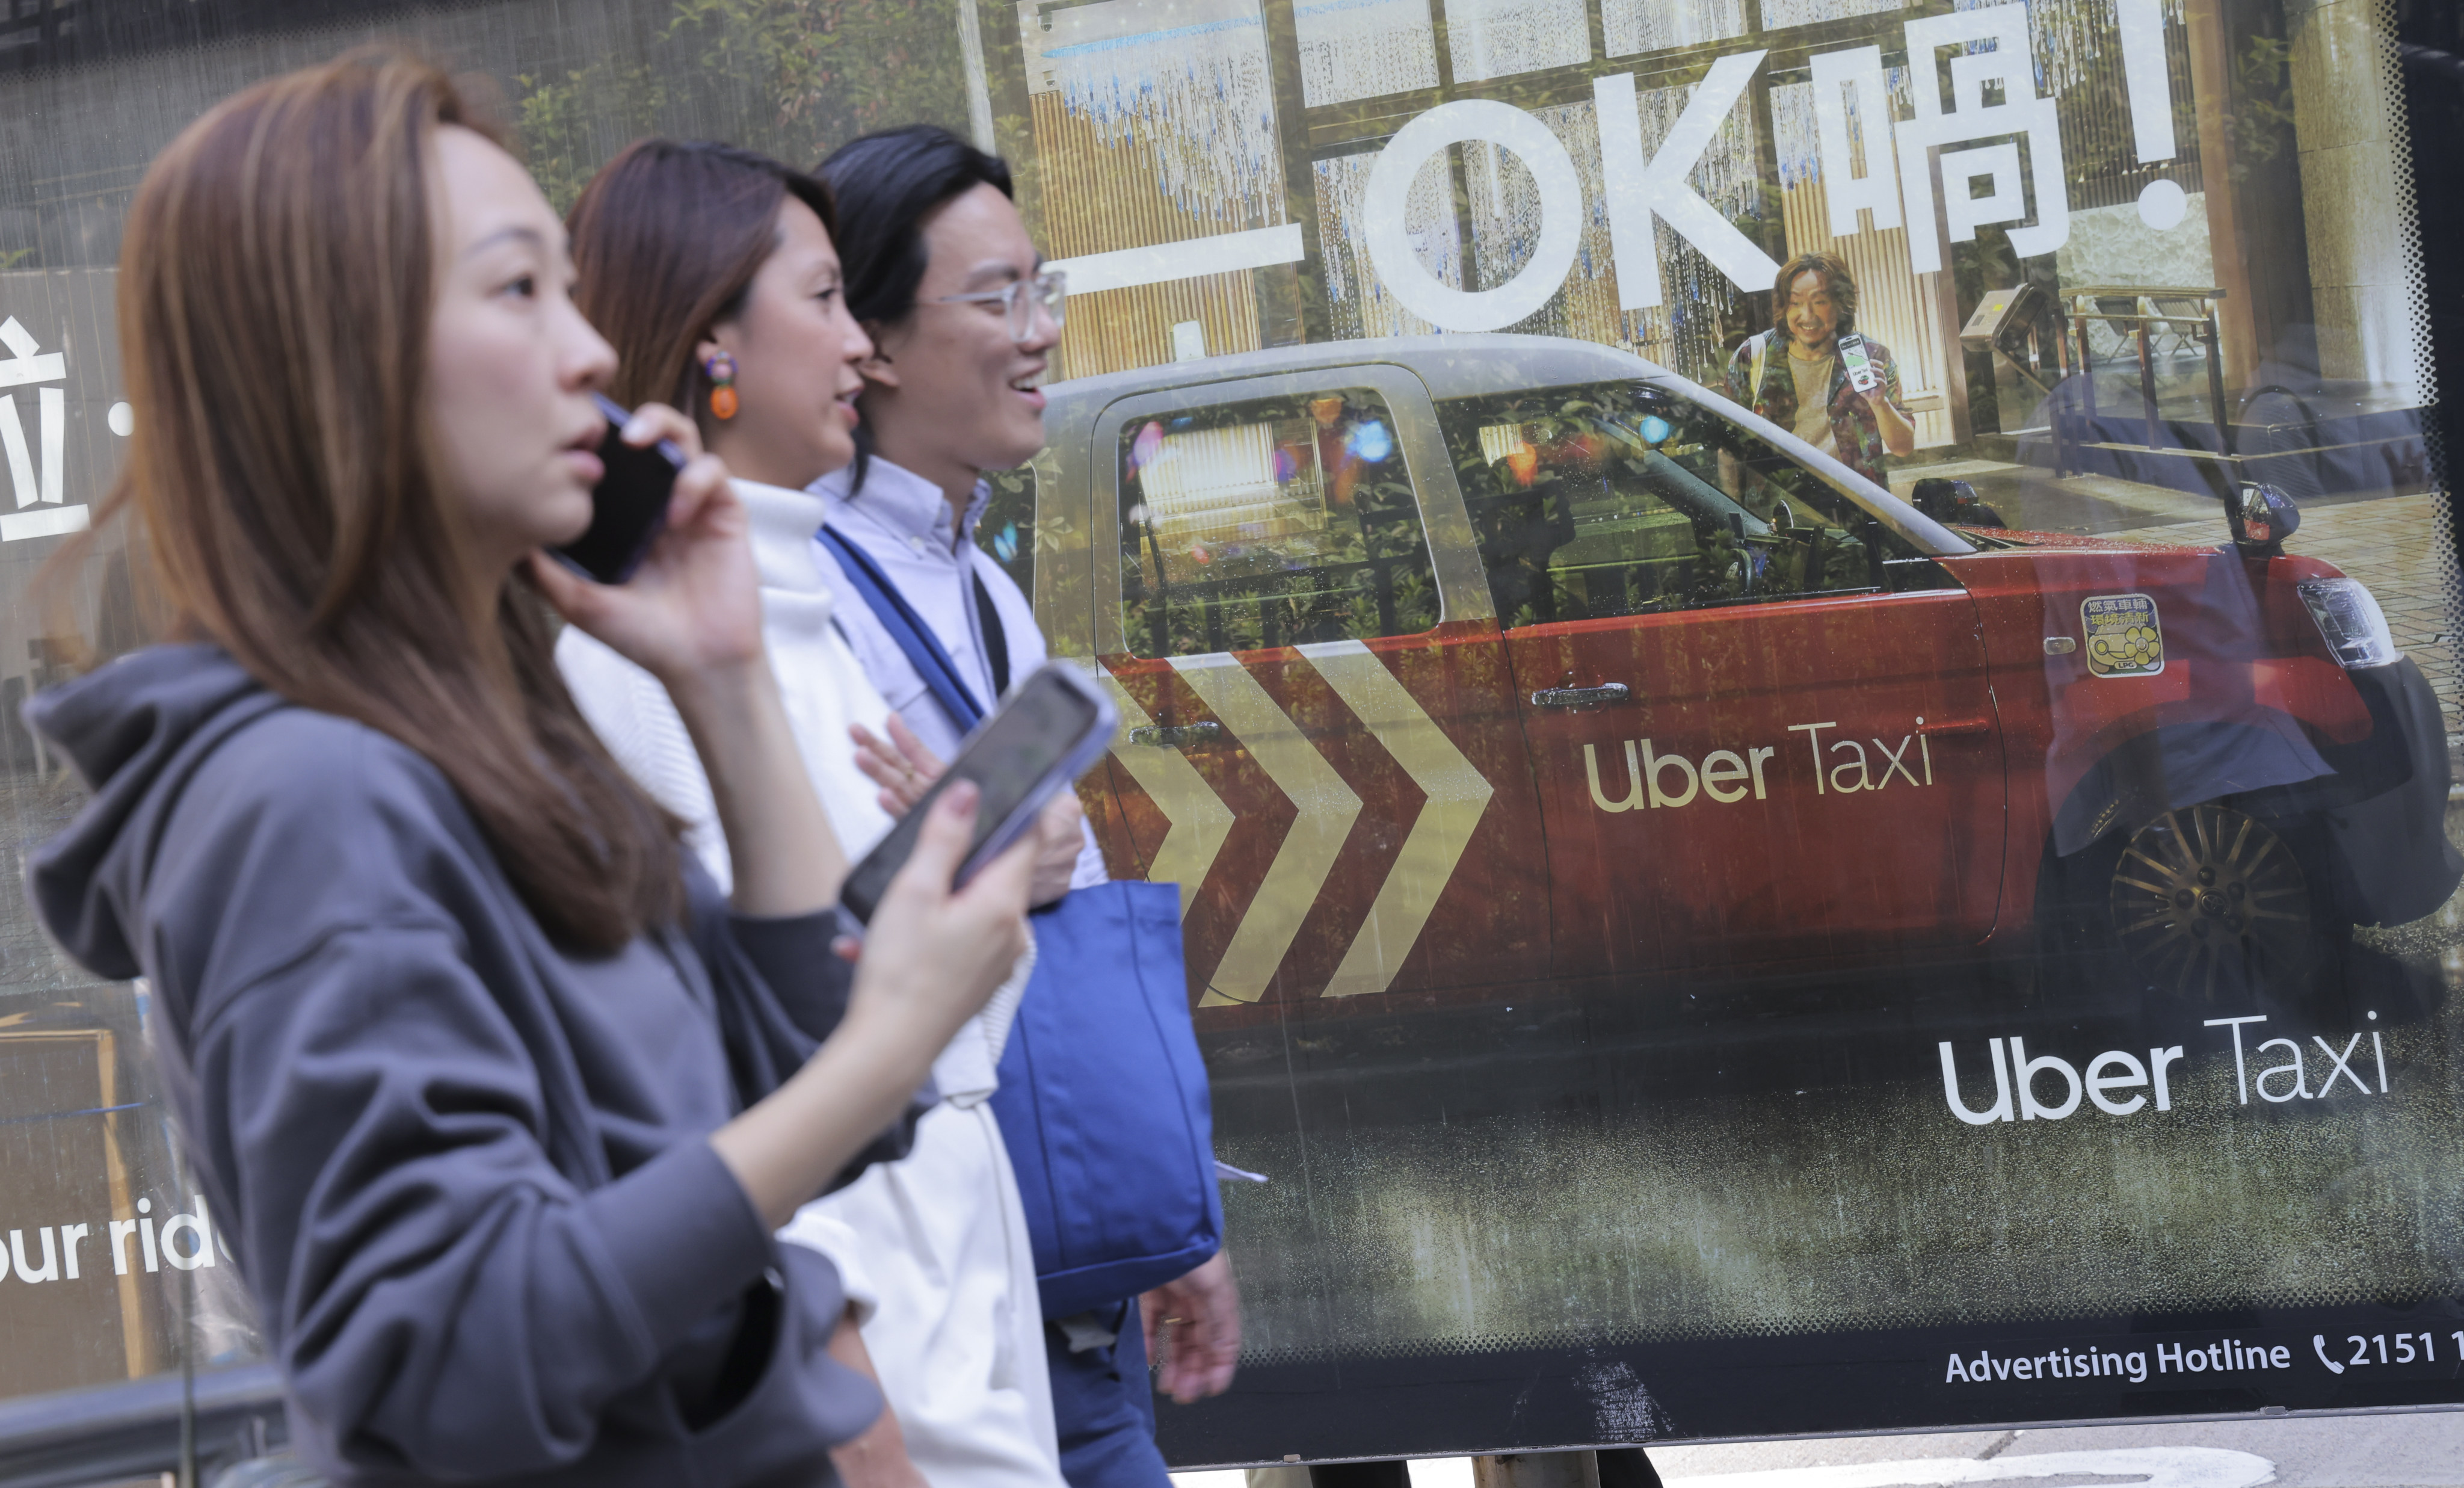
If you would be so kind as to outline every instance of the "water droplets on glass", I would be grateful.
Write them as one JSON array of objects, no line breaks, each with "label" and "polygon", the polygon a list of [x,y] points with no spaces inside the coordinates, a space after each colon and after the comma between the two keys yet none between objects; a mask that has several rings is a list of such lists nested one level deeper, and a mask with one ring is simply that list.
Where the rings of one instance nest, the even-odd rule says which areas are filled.
[{"label": "water droplets on glass", "polygon": [[[1656,216],[1652,222],[1663,280],[1661,305],[1629,313],[1629,344],[1639,354],[1696,380],[1717,385],[1725,363],[1721,343],[1724,320],[1742,316],[1745,296],[1694,247]],[[1714,209],[1751,236],[1760,236],[1764,207],[1750,97],[1748,93],[1722,122],[1687,182]],[[1646,156],[1657,151],[1683,112],[1694,89],[1687,85],[1639,91],[1638,101]]]},{"label": "water droplets on glass", "polygon": [[1283,182],[1265,35],[1256,0],[1186,0],[1166,10],[1131,0],[1104,0],[1047,13],[1048,29],[1028,27],[1030,80],[1059,91],[1070,114],[1089,122],[1106,148],[1139,144],[1153,153],[1160,194],[1185,213],[1228,224],[1282,220]]},{"label": "water droplets on glass", "polygon": [[[1903,9],[1906,0],[1764,0],[1761,10],[1761,22],[1766,31],[1886,12]],[[1991,0],[1991,4],[2006,0]]]},{"label": "water droplets on glass", "polygon": [[1583,0],[1453,0],[1447,7],[1448,33],[1455,80],[1468,82],[1553,67],[1583,63],[1591,59],[1587,8]]},{"label": "water droplets on glass", "polygon": [[[1374,151],[1321,160],[1315,163],[1323,268],[1337,338],[1426,335],[1437,328],[1402,308],[1391,298],[1371,263],[1362,208],[1368,178],[1377,157]],[[1441,283],[1460,288],[1463,280],[1462,253],[1446,155],[1441,154],[1423,165],[1406,196],[1406,231],[1419,259]]]},{"label": "water droplets on glass", "polygon": [[[1537,186],[1526,164],[1512,153],[1483,140],[1463,145],[1478,290],[1497,288],[1519,273],[1537,249],[1542,224]],[[1569,322],[1569,296],[1580,298],[1585,288],[1614,283],[1595,105],[1584,102],[1532,110],[1532,115],[1555,135],[1575,166],[1585,211],[1575,263],[1568,278],[1568,288],[1513,330],[1558,334],[1577,333]],[[1603,328],[1614,338],[1617,328],[1613,313]]]},{"label": "water droplets on glass", "polygon": [[1734,38],[1747,33],[1744,0],[1601,0],[1606,55],[1615,57]]},{"label": "water droplets on glass", "polygon": [[[1771,91],[1776,158],[1781,185],[1788,189],[1821,180],[1820,145],[1815,108],[1814,82],[1773,84]],[[1897,171],[1890,140],[1870,141],[1865,137],[1860,111],[1851,108],[1842,110],[1850,144],[1850,157],[1859,177],[1876,170]],[[1909,70],[1903,65],[1883,69],[1893,118],[1904,119],[1913,115]]]},{"label": "water droplets on glass", "polygon": [[[2091,81],[2101,56],[2117,44],[2114,0],[2021,0],[2027,11],[2038,96],[2058,96],[2081,81]],[[2184,23],[2182,0],[2164,0],[2163,12],[2167,29]],[[2013,0],[1954,0],[1954,11],[1968,11],[2009,3]],[[1980,44],[1970,44],[1969,52],[1987,50]]]},{"label": "water droplets on glass", "polygon": [[1434,29],[1427,0],[1301,0],[1293,6],[1305,104],[1314,107],[1436,86],[1438,82]]}]

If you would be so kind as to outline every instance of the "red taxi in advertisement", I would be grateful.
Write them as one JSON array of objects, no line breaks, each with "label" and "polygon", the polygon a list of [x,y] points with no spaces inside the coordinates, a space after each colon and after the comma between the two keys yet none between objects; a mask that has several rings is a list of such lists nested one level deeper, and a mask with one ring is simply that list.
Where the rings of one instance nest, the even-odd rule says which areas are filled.
[{"label": "red taxi in advertisement", "polygon": [[[2041,968],[2055,950],[2160,990],[2204,998],[2298,990],[2351,927],[2427,915],[2464,874],[2440,827],[2450,779],[2435,700],[2362,585],[2282,545],[2299,516],[2277,492],[2250,486],[2219,515],[2213,547],[1947,526],[1729,401],[1621,351],[1568,340],[1492,335],[1302,345],[1055,385],[1032,480],[1011,479],[980,530],[1029,590],[1057,653],[1089,657],[1113,688],[1125,732],[1086,792],[1114,872],[1182,884],[1192,992],[1202,1007],[1435,993],[1481,1000],[1537,984],[1814,976],[1958,962]],[[1931,490],[1926,504],[1956,521],[1979,510]]]}]

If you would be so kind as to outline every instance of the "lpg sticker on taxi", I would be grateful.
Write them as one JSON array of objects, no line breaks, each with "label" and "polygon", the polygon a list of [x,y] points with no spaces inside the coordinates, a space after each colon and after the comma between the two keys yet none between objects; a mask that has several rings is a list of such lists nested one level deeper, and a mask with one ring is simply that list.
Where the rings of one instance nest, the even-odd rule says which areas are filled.
[{"label": "lpg sticker on taxi", "polygon": [[2081,603],[2085,656],[2092,675],[2100,677],[2142,677],[2161,673],[2165,662],[2161,624],[2156,604],[2148,595],[2133,594],[2090,597]]}]

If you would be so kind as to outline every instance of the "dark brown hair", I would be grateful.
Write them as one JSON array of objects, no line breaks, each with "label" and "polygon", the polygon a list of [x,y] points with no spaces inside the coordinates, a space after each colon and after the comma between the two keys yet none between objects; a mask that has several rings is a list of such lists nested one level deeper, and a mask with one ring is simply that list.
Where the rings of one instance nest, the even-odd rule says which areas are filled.
[{"label": "dark brown hair", "polygon": [[608,951],[682,908],[674,824],[616,766],[578,714],[554,667],[550,621],[527,588],[478,571],[424,415],[428,340],[435,295],[429,174],[437,131],[455,123],[496,137],[440,71],[410,56],[379,49],[272,79],[226,100],[184,131],[147,171],[127,217],[118,293],[127,390],[137,422],[108,513],[131,512],[143,541],[135,545],[183,633],[215,640],[269,688],[302,705],[359,721],[415,749],[446,776],[473,816],[517,892],[553,938],[584,950]]},{"label": "dark brown hair", "polygon": [[1808,252],[1793,256],[1781,270],[1775,283],[1772,312],[1774,326],[1784,337],[1787,333],[1787,316],[1793,282],[1808,271],[1820,274],[1838,312],[1835,334],[1844,336],[1853,333],[1858,303],[1858,289],[1848,264],[1837,255],[1821,252]]},{"label": "dark brown hair", "polygon": [[835,237],[836,218],[830,192],[821,182],[759,153],[724,144],[648,139],[633,144],[600,170],[579,197],[568,220],[578,278],[576,304],[619,354],[619,368],[609,395],[629,407],[655,400],[690,412],[709,437],[708,377],[692,353],[712,327],[737,316],[761,265],[778,247],[778,212],[790,196],[811,208]]}]

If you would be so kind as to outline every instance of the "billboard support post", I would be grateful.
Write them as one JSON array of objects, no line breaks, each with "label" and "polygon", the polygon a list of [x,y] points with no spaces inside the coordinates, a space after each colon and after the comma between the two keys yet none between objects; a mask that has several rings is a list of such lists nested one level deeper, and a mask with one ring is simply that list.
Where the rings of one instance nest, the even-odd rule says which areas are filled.
[{"label": "billboard support post", "polygon": [[1474,1488],[1599,1488],[1597,1454],[1591,1450],[1473,1456],[1472,1460]]}]

